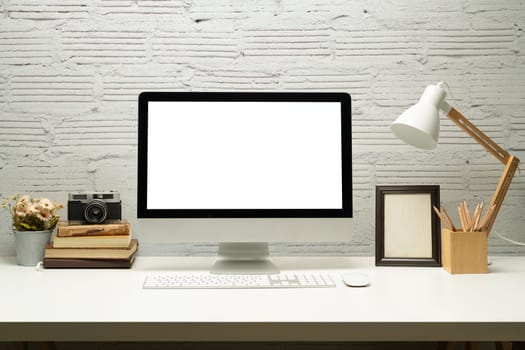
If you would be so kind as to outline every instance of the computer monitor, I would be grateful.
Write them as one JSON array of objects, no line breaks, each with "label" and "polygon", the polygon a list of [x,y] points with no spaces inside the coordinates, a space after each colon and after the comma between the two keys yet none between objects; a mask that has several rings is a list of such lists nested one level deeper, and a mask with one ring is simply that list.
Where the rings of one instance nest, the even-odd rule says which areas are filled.
[{"label": "computer monitor", "polygon": [[142,92],[138,99],[138,146],[137,229],[143,240],[189,242],[219,242],[219,256],[212,273],[275,273],[279,271],[268,257],[268,242],[307,242],[348,241],[351,230],[352,206],[351,99],[347,93],[199,92]]}]

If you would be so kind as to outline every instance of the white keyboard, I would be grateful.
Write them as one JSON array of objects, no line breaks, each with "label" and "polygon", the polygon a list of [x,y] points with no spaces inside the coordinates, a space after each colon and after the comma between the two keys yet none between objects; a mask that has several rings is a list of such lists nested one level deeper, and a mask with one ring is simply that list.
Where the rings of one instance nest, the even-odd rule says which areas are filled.
[{"label": "white keyboard", "polygon": [[270,288],[332,288],[336,286],[331,276],[326,273],[297,273],[295,274],[253,275],[224,275],[202,274],[168,274],[150,275],[146,277],[143,287],[145,289],[247,289]]}]

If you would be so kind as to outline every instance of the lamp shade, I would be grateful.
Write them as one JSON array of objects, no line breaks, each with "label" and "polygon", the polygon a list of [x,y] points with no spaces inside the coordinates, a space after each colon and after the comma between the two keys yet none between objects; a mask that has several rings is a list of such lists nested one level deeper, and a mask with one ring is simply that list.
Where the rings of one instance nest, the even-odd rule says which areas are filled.
[{"label": "lamp shade", "polygon": [[439,109],[444,104],[448,106],[444,101],[446,93],[439,85],[431,85],[426,88],[418,103],[411,107],[398,117],[391,125],[391,129],[395,136],[406,143],[418,148],[427,149],[432,149],[436,147],[439,137]]}]

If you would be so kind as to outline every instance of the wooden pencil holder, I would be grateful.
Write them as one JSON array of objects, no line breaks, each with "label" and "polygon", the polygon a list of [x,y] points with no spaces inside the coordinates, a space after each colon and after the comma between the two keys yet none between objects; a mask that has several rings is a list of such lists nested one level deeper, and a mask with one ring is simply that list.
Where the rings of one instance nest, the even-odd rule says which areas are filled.
[{"label": "wooden pencil holder", "polygon": [[488,272],[487,236],[487,232],[481,231],[474,232],[454,231],[442,229],[442,263],[445,270],[452,274],[479,274]]}]

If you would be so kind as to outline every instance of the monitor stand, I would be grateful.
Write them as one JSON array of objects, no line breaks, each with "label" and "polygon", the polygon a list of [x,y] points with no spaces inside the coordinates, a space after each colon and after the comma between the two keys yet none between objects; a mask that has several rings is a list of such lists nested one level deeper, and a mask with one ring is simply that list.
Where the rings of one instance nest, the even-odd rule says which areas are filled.
[{"label": "monitor stand", "polygon": [[219,274],[223,275],[230,274],[277,274],[281,271],[270,261],[268,243],[262,242],[227,242],[219,244],[218,257],[210,272],[213,274]]}]

